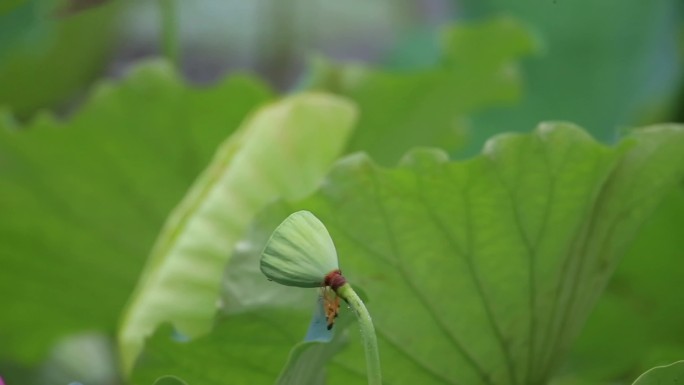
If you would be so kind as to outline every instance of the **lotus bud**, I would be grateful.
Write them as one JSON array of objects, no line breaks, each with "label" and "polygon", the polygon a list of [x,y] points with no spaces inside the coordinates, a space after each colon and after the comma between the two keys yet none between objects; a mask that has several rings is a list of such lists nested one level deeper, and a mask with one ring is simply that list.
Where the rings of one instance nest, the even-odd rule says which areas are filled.
[{"label": "lotus bud", "polygon": [[309,211],[298,211],[286,218],[274,231],[261,254],[261,270],[266,277],[283,285],[307,288],[328,286],[331,277],[339,274],[338,258],[334,244],[324,224]]}]

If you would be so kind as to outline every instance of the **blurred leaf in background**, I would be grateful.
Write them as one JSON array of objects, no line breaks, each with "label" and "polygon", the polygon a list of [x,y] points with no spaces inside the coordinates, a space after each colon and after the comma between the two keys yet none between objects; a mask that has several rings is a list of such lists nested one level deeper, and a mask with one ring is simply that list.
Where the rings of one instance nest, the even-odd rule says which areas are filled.
[{"label": "blurred leaf in background", "polygon": [[364,151],[382,165],[394,165],[407,150],[418,146],[437,146],[452,151],[462,146],[465,141],[468,116],[492,105],[508,103],[518,100],[521,86],[516,67],[517,61],[535,50],[536,42],[525,27],[512,18],[496,18],[476,23],[466,23],[445,28],[441,37],[442,55],[440,62],[431,68],[411,71],[385,71],[371,68],[358,64],[333,64],[321,60],[314,62],[307,87],[325,89],[342,94],[357,102],[362,112],[358,128],[348,147],[349,152]]},{"label": "blurred leaf in background", "polygon": [[0,99],[0,106],[10,107],[16,116],[26,120],[38,109],[55,108],[68,109],[74,98],[84,91],[87,85],[104,72],[109,55],[113,50],[113,27],[125,1],[113,1],[108,4],[73,15],[65,16],[57,16],[57,2],[53,0],[26,0],[21,4],[13,8],[10,12],[0,15]]},{"label": "blurred leaf in background", "polygon": [[46,0],[8,0],[0,4],[0,59],[3,59],[15,49],[18,44],[25,43],[39,42],[40,37],[44,37],[48,28],[47,16],[54,7],[54,1]]},{"label": "blurred leaf in background", "polygon": [[[670,106],[684,74],[684,57],[678,49],[681,44],[679,31],[684,13],[684,3],[678,0],[629,1],[559,0],[531,1],[506,0],[460,0],[462,15],[468,18],[479,18],[485,15],[506,13],[521,19],[537,31],[545,46],[543,54],[526,62],[522,70],[525,81],[525,97],[519,106],[492,110],[476,119],[474,139],[468,151],[475,152],[486,138],[495,132],[524,130],[540,121],[551,119],[573,121],[585,127],[598,139],[613,141],[625,126],[651,123],[655,121],[644,121],[644,115],[661,106]],[[661,114],[650,118],[659,121],[667,118]]]},{"label": "blurred leaf in background", "polygon": [[[0,292],[13,294],[0,296],[3,315],[0,319],[0,361],[33,366],[45,357],[48,349],[59,337],[84,330],[96,330],[113,333],[126,300],[131,292],[163,221],[210,159],[219,143],[234,131],[247,113],[271,97],[271,91],[253,78],[234,76],[208,89],[188,88],[168,65],[158,62],[140,66],[119,84],[101,83],[86,104],[68,121],[61,122],[48,115],[41,115],[25,126],[16,126],[7,112],[0,119],[0,233],[0,261]],[[2,374],[12,383],[12,373]]]}]

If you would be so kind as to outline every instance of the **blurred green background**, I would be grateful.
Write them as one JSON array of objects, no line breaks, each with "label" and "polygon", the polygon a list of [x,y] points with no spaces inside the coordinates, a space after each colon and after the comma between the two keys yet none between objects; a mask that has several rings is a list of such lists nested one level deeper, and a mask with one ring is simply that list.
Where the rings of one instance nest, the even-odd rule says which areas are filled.
[{"label": "blurred green background", "polygon": [[[577,122],[603,143],[613,143],[630,127],[663,122],[684,122],[684,3],[680,0],[348,0],[172,0],[146,1],[100,0],[1,0],[0,5],[0,122],[0,201],[0,374],[8,384],[66,384],[77,379],[84,384],[121,384],[113,339],[122,309],[133,290],[155,239],[166,218],[211,159],[213,152],[249,112],[279,94],[319,86],[364,100],[365,91],[336,90],[334,66],[349,62],[362,63],[382,74],[398,75],[427,71],[445,63],[443,32],[452,24],[504,16],[518,21],[533,35],[533,44],[516,47],[498,63],[510,67],[511,81],[492,82],[493,94],[463,108],[457,138],[443,139],[442,132],[409,138],[390,151],[375,155],[382,164],[393,165],[409,145],[443,144],[455,159],[476,155],[490,136],[503,132],[527,132],[545,119]],[[672,192],[639,234],[561,369],[556,384],[628,383],[651,366],[684,358],[684,302],[678,277],[684,276],[684,185]],[[502,52],[495,39],[458,47],[491,58]],[[140,65],[161,56],[174,63],[160,70]],[[421,131],[402,115],[386,121]],[[459,94],[434,94],[435,103],[448,103]],[[371,138],[351,149],[374,149]],[[453,64],[481,74],[465,60]],[[70,136],[56,134],[68,125]],[[143,91],[159,96],[150,101]]]}]

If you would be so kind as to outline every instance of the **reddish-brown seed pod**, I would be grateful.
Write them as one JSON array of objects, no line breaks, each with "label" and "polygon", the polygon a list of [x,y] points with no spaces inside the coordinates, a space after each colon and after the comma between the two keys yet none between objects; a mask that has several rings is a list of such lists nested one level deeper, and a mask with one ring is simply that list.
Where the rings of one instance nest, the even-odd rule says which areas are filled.
[{"label": "reddish-brown seed pod", "polygon": [[344,277],[339,269],[332,271],[326,275],[323,282],[323,286],[330,286],[333,291],[337,292],[338,289],[347,282],[345,277]]}]

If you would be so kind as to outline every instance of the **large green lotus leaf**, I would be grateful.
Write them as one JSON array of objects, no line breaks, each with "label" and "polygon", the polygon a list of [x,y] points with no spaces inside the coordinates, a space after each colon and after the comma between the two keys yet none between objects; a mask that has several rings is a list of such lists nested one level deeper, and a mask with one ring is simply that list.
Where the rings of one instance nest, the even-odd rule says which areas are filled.
[{"label": "large green lotus leaf", "polygon": [[309,86],[334,91],[350,98],[358,104],[362,112],[357,129],[348,146],[348,152],[365,151],[381,164],[394,165],[407,150],[417,146],[436,146],[452,150],[463,144],[466,116],[493,104],[516,101],[520,93],[520,81],[516,68],[516,60],[534,50],[536,42],[531,35],[521,24],[510,18],[497,18],[485,22],[459,25],[445,29],[441,36],[443,54],[440,62],[433,68],[417,71],[391,72],[374,69],[358,64],[332,64],[320,60],[314,63]]},{"label": "large green lotus leaf", "polygon": [[684,382],[684,361],[679,361],[672,364],[653,368],[641,375],[632,385],[677,385]]},{"label": "large green lotus leaf", "polygon": [[355,106],[340,97],[317,93],[305,93],[292,96],[261,110],[220,148],[211,164],[169,218],[158,240],[129,307],[125,313],[119,336],[124,370],[129,371],[146,338],[162,322],[172,322],[179,332],[188,337],[195,337],[210,330],[216,308],[224,267],[234,247],[258,211],[278,198],[300,199],[316,189],[333,162],[340,155],[352,130],[356,114]]},{"label": "large green lotus leaf", "polygon": [[[541,384],[548,380],[580,330],[626,248],[654,207],[684,176],[684,127],[673,125],[655,126],[636,131],[614,148],[602,147],[576,126],[562,123],[543,123],[532,135],[508,134],[489,140],[481,155],[463,162],[450,162],[445,153],[429,150],[417,151],[406,158],[401,168],[383,169],[361,154],[340,161],[319,192],[301,203],[288,205],[290,211],[309,209],[326,224],[338,250],[341,268],[351,283],[359,283],[373,300],[368,307],[376,324],[385,378],[391,384]],[[253,307],[286,302],[282,287],[259,276],[258,266],[240,270],[242,282],[250,281],[241,292],[230,285],[227,301],[236,297]],[[329,384],[344,384],[365,367],[360,341],[333,359]],[[241,247],[258,255],[265,238],[287,214],[280,206],[261,219],[262,234],[256,228]],[[235,256],[228,268],[227,284],[235,275],[249,257]]]},{"label": "large green lotus leaf", "polygon": [[684,225],[684,189],[678,188],[666,197],[652,217],[643,227],[626,256],[622,261],[571,353],[568,368],[576,375],[581,375],[585,382],[590,379],[602,383],[619,381],[630,382],[640,373],[663,362],[671,362],[684,357],[684,304],[681,300],[681,278],[684,274],[684,265],[682,261],[682,229]]},{"label": "large green lotus leaf", "polygon": [[233,77],[211,88],[195,89],[187,87],[167,65],[157,62],[140,66],[120,82],[101,84],[80,110],[66,121],[58,121],[44,114],[25,126],[17,126],[6,112],[0,119],[0,241],[0,307],[0,358],[23,362],[36,362],[60,335],[85,330],[114,331],[121,311],[168,212],[176,205],[192,182],[209,161],[218,144],[234,130],[247,113],[271,95],[261,83],[245,77]]}]

